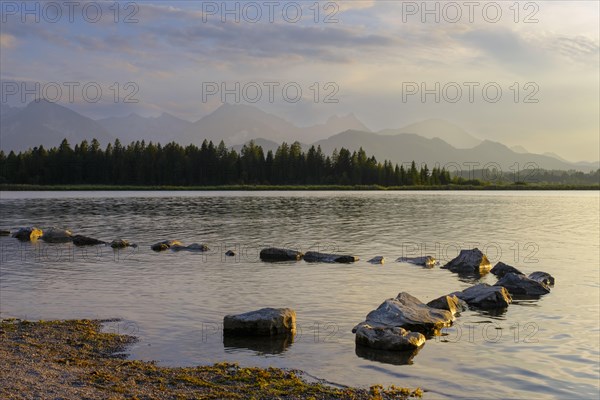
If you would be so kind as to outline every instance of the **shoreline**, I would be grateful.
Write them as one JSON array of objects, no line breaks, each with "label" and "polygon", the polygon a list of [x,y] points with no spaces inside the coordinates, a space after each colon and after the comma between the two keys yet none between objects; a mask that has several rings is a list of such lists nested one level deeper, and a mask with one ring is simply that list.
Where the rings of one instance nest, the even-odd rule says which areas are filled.
[{"label": "shoreline", "polygon": [[241,367],[234,363],[219,363],[208,366],[186,367],[163,367],[150,362],[126,359],[125,350],[138,339],[133,336],[101,332],[102,324],[110,320],[85,320],[27,321],[10,318],[0,320],[0,385],[0,398],[84,398],[93,399],[116,398],[151,398],[160,399],[183,398],[274,398],[297,399],[311,398],[318,399],[403,399],[422,396],[422,390],[391,386],[385,389],[380,385],[374,385],[367,389],[346,387],[340,388],[317,382],[307,382],[301,375],[310,375],[301,371],[272,368]]},{"label": "shoreline", "polygon": [[32,185],[10,184],[0,184],[0,191],[460,191],[477,190],[500,191],[514,190],[545,191],[566,191],[579,190],[583,191],[600,190],[600,184],[594,185],[576,185],[542,184],[529,183],[531,184],[479,185],[458,185],[454,184],[430,186],[392,186],[388,187],[376,185],[352,185],[348,186],[338,185],[229,185],[207,186],[167,186],[113,185],[93,185],[81,184],[73,185],[69,184],[61,185]]}]

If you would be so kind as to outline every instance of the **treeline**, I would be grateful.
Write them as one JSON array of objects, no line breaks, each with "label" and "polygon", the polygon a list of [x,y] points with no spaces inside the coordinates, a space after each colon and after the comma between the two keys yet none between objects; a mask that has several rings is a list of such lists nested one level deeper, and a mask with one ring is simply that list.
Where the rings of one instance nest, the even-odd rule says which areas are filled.
[{"label": "treeline", "polygon": [[539,168],[518,169],[514,167],[514,170],[501,172],[495,171],[476,169],[472,171],[460,171],[460,173],[453,173],[452,176],[458,176],[464,179],[475,179],[484,182],[490,182],[494,184],[531,184],[554,185],[581,185],[583,186],[600,184],[600,169],[586,173],[581,171],[571,170],[547,170]]},{"label": "treeline", "polygon": [[290,145],[283,143],[275,152],[269,151],[265,154],[262,148],[252,141],[245,145],[239,153],[229,148],[221,141],[217,146],[205,140],[200,147],[194,145],[182,146],[174,142],[164,145],[139,141],[123,146],[118,139],[102,149],[96,138],[90,142],[84,141],[72,148],[66,139],[57,147],[48,149],[41,146],[16,154],[12,151],[7,155],[0,150],[0,183],[7,184],[55,185],[60,184],[156,185],[175,186],[228,185],[376,185],[385,186],[469,184],[482,184],[478,181],[451,177],[448,170],[436,168],[430,170],[425,164],[419,168],[413,163],[408,169],[388,161],[378,162],[374,156],[368,156],[363,149],[352,152],[343,148],[329,156],[324,154],[320,147],[312,147],[304,153],[298,141]]}]

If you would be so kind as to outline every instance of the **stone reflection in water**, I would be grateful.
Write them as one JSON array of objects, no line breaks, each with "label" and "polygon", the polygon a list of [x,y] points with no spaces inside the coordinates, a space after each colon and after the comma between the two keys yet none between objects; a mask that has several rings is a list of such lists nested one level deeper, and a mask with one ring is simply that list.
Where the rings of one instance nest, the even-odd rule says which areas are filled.
[{"label": "stone reflection in water", "polygon": [[283,335],[269,336],[234,336],[224,335],[223,340],[223,344],[226,352],[231,352],[240,349],[245,349],[254,351],[260,355],[270,354],[274,355],[283,353],[291,346],[294,340],[294,334],[281,334]]},{"label": "stone reflection in water", "polygon": [[413,359],[419,352],[423,346],[411,350],[399,351],[390,351],[375,349],[359,345],[356,345],[355,350],[356,355],[361,358],[382,363],[396,365],[413,365]]}]

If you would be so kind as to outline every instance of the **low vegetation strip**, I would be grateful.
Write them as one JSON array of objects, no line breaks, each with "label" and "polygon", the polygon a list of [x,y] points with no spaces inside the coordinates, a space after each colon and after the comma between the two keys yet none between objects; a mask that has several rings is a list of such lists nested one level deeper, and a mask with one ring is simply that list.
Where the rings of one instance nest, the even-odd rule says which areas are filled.
[{"label": "low vegetation strip", "polygon": [[435,186],[394,186],[388,187],[376,185],[233,185],[199,186],[174,186],[152,185],[96,185],[76,184],[54,185],[6,184],[0,184],[0,191],[405,191],[466,190],[593,190],[600,190],[600,184],[582,185],[547,184],[517,184],[495,185],[454,185],[454,184]]},{"label": "low vegetation strip", "polygon": [[271,368],[244,368],[236,364],[222,363],[206,366],[182,368],[161,367],[154,363],[125,359],[123,352],[129,344],[135,342],[136,337],[101,332],[102,321],[93,320],[43,321],[33,322],[10,319],[0,321],[0,399],[36,399],[43,398],[88,399],[289,399],[403,399],[422,396],[421,389],[412,390],[393,386],[386,389],[377,384],[369,389],[333,387],[319,383],[308,383],[300,378],[300,371]]}]

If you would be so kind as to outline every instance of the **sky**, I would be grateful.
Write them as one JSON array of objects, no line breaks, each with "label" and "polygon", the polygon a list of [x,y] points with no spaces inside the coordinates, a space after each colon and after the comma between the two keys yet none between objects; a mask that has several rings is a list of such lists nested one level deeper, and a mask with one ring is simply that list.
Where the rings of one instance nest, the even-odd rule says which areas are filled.
[{"label": "sky", "polygon": [[2,84],[2,105],[22,105],[40,94],[93,118],[126,115],[132,112],[149,117],[165,112],[193,121],[215,110],[223,102],[253,105],[303,126],[321,123],[331,116],[352,113],[373,131],[397,127],[432,118],[447,119],[475,136],[512,146],[519,145],[535,153],[553,152],[571,161],[600,160],[599,5],[598,1],[474,2],[353,1],[301,1],[75,2],[60,1],[40,2],[2,1],[0,11],[0,80]]}]

